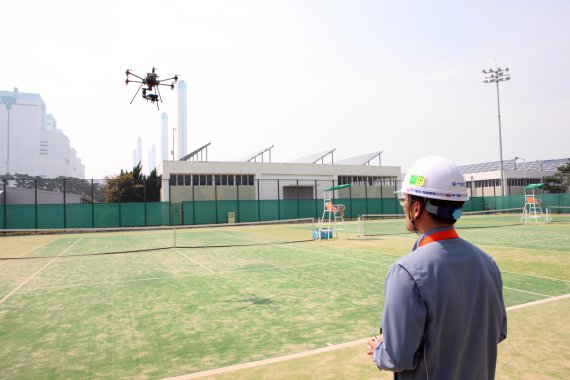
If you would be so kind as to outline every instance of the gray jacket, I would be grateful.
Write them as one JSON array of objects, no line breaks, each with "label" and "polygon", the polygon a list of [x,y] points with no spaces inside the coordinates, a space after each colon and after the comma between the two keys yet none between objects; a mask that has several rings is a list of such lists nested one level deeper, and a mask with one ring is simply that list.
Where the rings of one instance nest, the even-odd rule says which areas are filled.
[{"label": "gray jacket", "polygon": [[446,229],[437,229],[420,236],[411,253],[397,261],[390,269],[386,277],[385,288],[385,300],[382,321],[384,340],[374,351],[374,360],[379,368],[395,372],[395,379],[425,379],[440,380],[447,379],[494,379],[497,354],[497,344],[506,338],[507,320],[503,299],[501,274],[494,260],[480,249],[460,238],[436,241],[418,248],[419,244],[426,236]]}]

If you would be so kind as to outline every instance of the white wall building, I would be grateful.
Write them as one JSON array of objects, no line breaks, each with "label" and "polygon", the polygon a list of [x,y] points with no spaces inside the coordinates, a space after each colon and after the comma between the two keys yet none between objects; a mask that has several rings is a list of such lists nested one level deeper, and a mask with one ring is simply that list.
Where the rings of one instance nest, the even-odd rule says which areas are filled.
[{"label": "white wall building", "polygon": [[401,179],[401,167],[389,166],[371,165],[371,161],[382,153],[375,152],[327,164],[318,164],[319,159],[314,157],[327,156],[322,153],[289,163],[252,162],[254,157],[245,161],[223,162],[201,161],[193,161],[200,149],[178,161],[164,161],[158,165],[157,173],[164,180],[161,192],[161,200],[173,203],[195,200],[232,199],[236,194],[229,188],[240,187],[238,199],[299,199],[316,199],[322,197],[324,189],[338,184],[352,183],[352,188],[339,193],[340,196],[348,196],[362,198],[372,197],[385,198],[393,198]]},{"label": "white wall building", "polygon": [[[543,160],[537,161],[524,162],[516,160],[525,160],[517,157],[517,159],[503,160],[503,175],[505,183],[505,195],[518,195],[524,193],[523,187],[532,184],[543,183],[545,177],[554,175],[558,167],[567,163],[569,158]],[[459,167],[463,173],[466,180],[467,188],[470,189],[472,196],[498,196],[502,195],[500,166],[500,161],[488,162],[462,166]]]},{"label": "white wall building", "polygon": [[39,94],[25,93],[19,92],[16,87],[13,92],[5,91],[0,91],[0,174],[27,174],[31,176],[41,176],[47,178],[55,178],[61,176],[77,178],[85,178],[85,168],[75,150],[71,148],[69,139],[57,126],[56,120],[52,115],[46,114],[46,105]]}]

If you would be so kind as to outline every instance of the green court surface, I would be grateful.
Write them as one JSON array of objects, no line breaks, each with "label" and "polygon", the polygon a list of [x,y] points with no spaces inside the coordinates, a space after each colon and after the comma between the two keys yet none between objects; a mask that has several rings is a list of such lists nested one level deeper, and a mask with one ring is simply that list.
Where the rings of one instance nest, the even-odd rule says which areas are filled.
[{"label": "green court surface", "polygon": [[[390,265],[411,248],[416,236],[405,232],[402,219],[379,221],[380,234],[357,237],[358,223],[346,222],[337,239],[311,241],[312,224],[294,224],[176,229],[142,230],[70,234],[50,234],[0,237],[0,375],[9,379],[90,378],[121,378],[153,379],[176,376],[293,354],[366,338],[377,331],[382,310],[384,277]],[[560,220],[550,224],[520,225],[516,214],[478,217],[466,217],[457,224],[460,235],[480,246],[496,259],[503,273],[505,299],[508,307],[570,294],[570,223]],[[552,343],[553,353],[565,349]],[[373,364],[363,354],[363,363]],[[549,325],[547,312],[543,324]]]}]

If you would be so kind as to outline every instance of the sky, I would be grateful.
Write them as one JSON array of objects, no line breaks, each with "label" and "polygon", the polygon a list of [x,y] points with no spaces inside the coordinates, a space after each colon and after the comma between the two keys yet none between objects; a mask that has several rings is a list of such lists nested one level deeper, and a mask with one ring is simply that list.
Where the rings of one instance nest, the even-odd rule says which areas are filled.
[{"label": "sky", "polygon": [[426,154],[444,155],[460,165],[500,160],[496,85],[483,83],[482,69],[509,67],[512,79],[500,85],[503,160],[522,157],[527,161],[570,157],[570,2],[563,0],[448,1],[288,0],[142,0],[52,1],[31,0],[3,2],[0,6],[3,16],[0,37],[0,90],[39,93],[60,128],[67,136],[86,167],[86,178],[101,178],[131,169],[138,136],[143,140],[143,171],[151,145],[156,144],[158,162],[160,155],[160,121],[162,112],[168,113],[170,129],[177,126],[177,91],[162,87],[160,109],[138,96],[129,104],[138,86],[124,83],[126,68],[143,75],[155,66],[161,79],[177,74],[186,82],[188,91],[188,152],[209,143],[209,161],[232,161],[273,145],[272,162],[284,162],[336,147],[335,160],[382,150],[382,165],[401,166],[403,171]]}]

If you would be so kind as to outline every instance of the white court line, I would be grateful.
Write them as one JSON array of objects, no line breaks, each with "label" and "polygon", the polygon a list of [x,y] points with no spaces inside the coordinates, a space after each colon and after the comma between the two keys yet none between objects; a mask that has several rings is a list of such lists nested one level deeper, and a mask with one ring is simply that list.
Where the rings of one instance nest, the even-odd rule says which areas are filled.
[{"label": "white court line", "polygon": [[511,250],[517,249],[515,250],[537,251],[551,253],[568,253],[568,251],[561,251],[545,249],[530,248],[518,247],[506,246],[490,243],[482,243],[476,245],[481,247],[486,246]]},{"label": "white court line", "polygon": [[[198,265],[206,270],[211,273],[215,273],[214,271],[198,262],[198,261],[188,256],[182,252],[177,249],[176,247],[172,247],[171,249],[183,256],[194,263]],[[158,241],[162,243],[166,245],[169,245],[164,242],[165,241],[160,240]]]},{"label": "white court line", "polygon": [[536,295],[542,296],[550,298],[552,298],[555,296],[549,295],[548,295],[540,293],[533,292],[524,290],[513,288],[503,286],[504,289],[507,289],[515,291],[523,292]]},{"label": "white court line", "polygon": [[[231,372],[239,370],[258,367],[310,356],[322,353],[350,347],[360,345],[366,345],[370,337],[367,337],[353,341],[332,345],[327,344],[327,347],[325,347],[308,351],[272,358],[246,363],[225,367],[213,369],[175,377],[165,378],[163,380],[187,380],[194,379]],[[565,295],[556,297],[514,306],[506,308],[507,311],[511,311],[528,307],[530,307],[549,302],[551,302],[570,297],[570,293]]]},{"label": "white court line", "polygon": [[29,277],[19,285],[0,300],[0,304],[1,304],[9,298],[17,291],[23,286],[44,270],[46,268],[57,259],[64,254],[82,239],[82,238],[77,239],[73,244],[68,247],[57,256],[55,257],[46,264],[39,270]]},{"label": "white court line", "polygon": [[196,264],[203,268],[212,274],[215,273],[214,271],[202,264],[196,260],[188,256],[176,248],[173,248],[173,250],[186,258]]},{"label": "white court line", "polygon": [[[20,258],[38,249],[43,247],[56,240],[58,239],[53,239],[49,241],[36,247],[31,249],[24,253],[16,257],[19,258]],[[7,260],[2,260],[4,261],[0,263],[0,267],[1,266],[5,264],[11,260],[9,259]]]},{"label": "white court line", "polygon": [[509,307],[506,308],[507,311],[511,311],[520,309],[533,306],[542,304],[559,300],[561,299],[570,298],[570,294],[567,294],[563,295],[546,299],[540,300],[535,301],[523,304],[513,306]]},{"label": "white court line", "polygon": [[546,277],[534,275],[526,274],[517,272],[501,271],[503,273],[514,274],[529,277],[534,277],[534,278],[550,280],[555,281],[570,283],[570,281],[561,279]]}]

